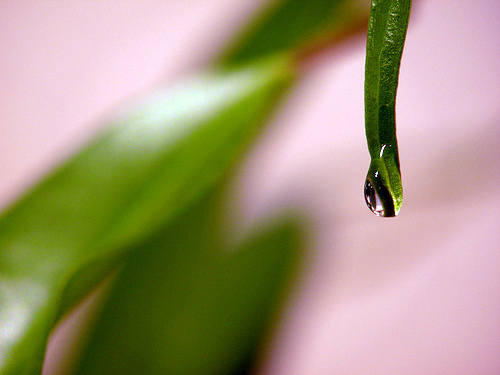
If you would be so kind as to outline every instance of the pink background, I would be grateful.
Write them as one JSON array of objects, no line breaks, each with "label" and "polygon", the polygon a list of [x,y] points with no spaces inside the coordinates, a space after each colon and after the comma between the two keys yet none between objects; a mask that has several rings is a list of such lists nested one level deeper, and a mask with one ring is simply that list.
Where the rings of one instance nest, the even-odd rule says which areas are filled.
[{"label": "pink background", "polygon": [[[239,175],[237,201],[242,210],[242,222],[248,222],[284,205],[295,204],[311,210],[318,236],[311,250],[312,267],[287,309],[262,358],[260,372],[271,375],[382,374],[500,374],[500,3],[496,0],[471,1],[423,0],[415,1],[401,71],[398,99],[398,130],[405,197],[402,213],[395,219],[378,219],[366,209],[361,189],[369,161],[363,129],[363,89],[364,37],[355,38],[351,45],[326,52],[309,71],[275,119]],[[70,153],[102,127],[102,119],[112,109],[163,82],[170,82],[205,62],[220,48],[249,12],[264,1],[197,0],[183,1],[118,1],[82,2],[0,1],[0,207],[4,206],[47,170]],[[64,350],[52,350],[45,374],[63,373],[57,359]],[[66,339],[64,331],[54,342]]]}]

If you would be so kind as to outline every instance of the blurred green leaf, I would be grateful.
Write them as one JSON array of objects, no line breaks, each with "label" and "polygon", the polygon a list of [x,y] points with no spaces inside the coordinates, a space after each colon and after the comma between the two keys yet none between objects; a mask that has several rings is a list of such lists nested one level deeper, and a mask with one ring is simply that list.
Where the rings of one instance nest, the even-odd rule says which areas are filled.
[{"label": "blurred green leaf", "polygon": [[[136,337],[138,356],[131,352],[134,342],[114,341],[124,346],[122,354],[107,347],[114,369],[119,357],[141,370],[116,373],[144,373],[170,368],[172,373],[220,371],[225,363],[229,372],[250,357],[285,277],[294,248],[294,231],[286,226],[261,234],[237,251],[222,255],[227,250],[208,234],[209,215],[192,205],[221,180],[245,149],[267,114],[292,79],[291,54],[319,45],[364,18],[366,13],[357,1],[337,0],[282,0],[254,23],[216,64],[219,69],[154,94],[33,189],[0,217],[0,374],[36,374],[40,372],[48,334],[58,319],[93,286],[126,258],[125,268],[99,327],[105,326],[116,319],[129,325],[131,337]],[[100,327],[94,338],[97,347],[108,340],[120,340],[118,321],[108,333]],[[82,372],[91,373],[107,363],[95,364],[92,355],[86,359]],[[143,299],[153,320],[150,325],[137,302]],[[193,217],[182,226],[176,219],[182,212]],[[166,314],[180,324],[168,324],[160,319]],[[127,284],[131,289],[131,304],[127,305]],[[131,319],[139,314],[136,326]],[[165,350],[175,343],[175,350]],[[115,299],[122,294],[122,302]]]},{"label": "blurred green leaf", "polygon": [[332,39],[335,35],[345,33],[347,29],[353,28],[361,23],[364,25],[368,15],[369,2],[365,0],[282,0],[274,2],[254,19],[252,23],[244,30],[228,49],[219,58],[218,62],[228,66],[241,64],[267,55],[313,48]]},{"label": "blurred green leaf", "polygon": [[60,306],[70,307],[103,272],[96,270],[93,276],[83,271],[81,278],[74,279],[61,300],[64,289],[73,274],[84,267],[92,270],[92,263],[105,256],[101,271],[112,266],[114,254],[150,235],[170,221],[218,181],[235,162],[256,130],[260,128],[266,114],[291,79],[290,68],[286,59],[268,59],[231,72],[213,72],[195,77],[169,89],[155,94],[37,186],[22,199],[5,212],[0,219],[0,374],[38,374],[41,368],[48,333],[61,313]]},{"label": "blurred green leaf", "polygon": [[236,247],[224,244],[224,231],[217,223],[218,198],[211,195],[195,205],[168,227],[159,231],[157,236],[135,247],[118,279],[76,374],[86,374],[140,374],[144,375],[163,374],[177,375],[200,374],[230,374],[244,364],[255,350],[286,281],[294,272],[299,246],[297,228],[289,221],[283,220],[272,228],[265,229],[253,238]]},{"label": "blurred green leaf", "polygon": [[[114,291],[102,317],[79,370],[81,374],[164,374],[229,373],[250,358],[258,339],[262,336],[263,322],[267,320],[269,307],[275,304],[275,290],[284,276],[279,270],[286,268],[289,261],[288,233],[284,238],[281,230],[272,231],[236,252],[233,260],[213,259],[213,251],[219,247],[205,232],[209,222],[205,218],[202,224],[194,224],[203,218],[193,213],[189,220],[174,223],[172,228],[152,242],[143,243],[126,262],[125,271],[116,282]],[[224,67],[239,65],[266,56],[292,52],[322,43],[336,33],[341,33],[367,16],[367,8],[359,8],[359,4],[342,0],[331,1],[317,0],[306,2],[287,0],[278,4],[256,22],[234,47],[217,62]]]}]

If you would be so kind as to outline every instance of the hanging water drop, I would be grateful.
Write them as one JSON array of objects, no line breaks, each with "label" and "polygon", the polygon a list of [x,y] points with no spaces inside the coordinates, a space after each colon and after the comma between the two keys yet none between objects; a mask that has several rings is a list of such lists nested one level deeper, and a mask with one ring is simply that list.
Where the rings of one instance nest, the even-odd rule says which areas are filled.
[{"label": "hanging water drop", "polygon": [[385,216],[384,208],[382,202],[377,193],[375,189],[371,183],[369,179],[366,179],[364,189],[365,200],[367,205],[374,214],[378,216]]}]

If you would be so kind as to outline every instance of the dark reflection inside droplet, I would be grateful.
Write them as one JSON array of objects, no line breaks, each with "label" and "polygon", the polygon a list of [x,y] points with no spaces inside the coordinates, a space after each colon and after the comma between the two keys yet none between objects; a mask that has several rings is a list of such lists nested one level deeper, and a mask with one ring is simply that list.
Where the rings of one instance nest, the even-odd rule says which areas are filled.
[{"label": "dark reflection inside droplet", "polygon": [[384,209],[381,200],[378,195],[375,189],[368,178],[365,182],[364,190],[365,200],[367,205],[374,214],[378,216],[384,216]]}]

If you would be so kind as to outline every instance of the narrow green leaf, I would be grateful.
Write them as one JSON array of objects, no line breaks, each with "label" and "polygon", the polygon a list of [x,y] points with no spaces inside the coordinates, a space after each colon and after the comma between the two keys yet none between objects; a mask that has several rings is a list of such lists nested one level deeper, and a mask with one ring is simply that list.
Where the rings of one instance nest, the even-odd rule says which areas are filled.
[{"label": "narrow green leaf", "polygon": [[358,0],[283,0],[272,3],[263,13],[259,14],[246,30],[240,35],[218,61],[225,65],[237,65],[267,55],[311,48],[330,39],[336,34],[344,32],[347,28],[352,27],[367,17],[368,4]]},{"label": "narrow green leaf", "polygon": [[[229,72],[213,72],[199,76],[154,95],[37,186],[0,218],[0,374],[37,374],[40,370],[48,334],[58,313],[61,297],[65,286],[77,270],[104,256],[111,256],[129,245],[153,233],[218,181],[234,163],[255,131],[260,127],[267,112],[291,79],[290,68],[286,59],[271,59]],[[63,305],[70,306],[91,282],[83,282],[81,287],[74,281]]]},{"label": "narrow green leaf", "polygon": [[365,184],[365,198],[370,209],[377,215],[388,217],[396,216],[400,211],[402,203],[402,188],[396,131],[396,120],[395,115],[397,90],[400,65],[410,13],[411,0],[373,0],[370,12],[366,54],[365,78],[365,123],[366,135],[371,161]]},{"label": "narrow green leaf", "polygon": [[234,249],[224,244],[216,215],[220,204],[216,198],[210,196],[194,206],[168,227],[159,231],[157,236],[137,246],[120,274],[85,354],[76,374],[109,375],[115,374],[170,375],[229,374],[246,363],[262,336],[263,330],[269,322],[270,313],[276,306],[277,299],[297,260],[298,236],[295,226],[283,221],[272,229],[267,229]]}]

